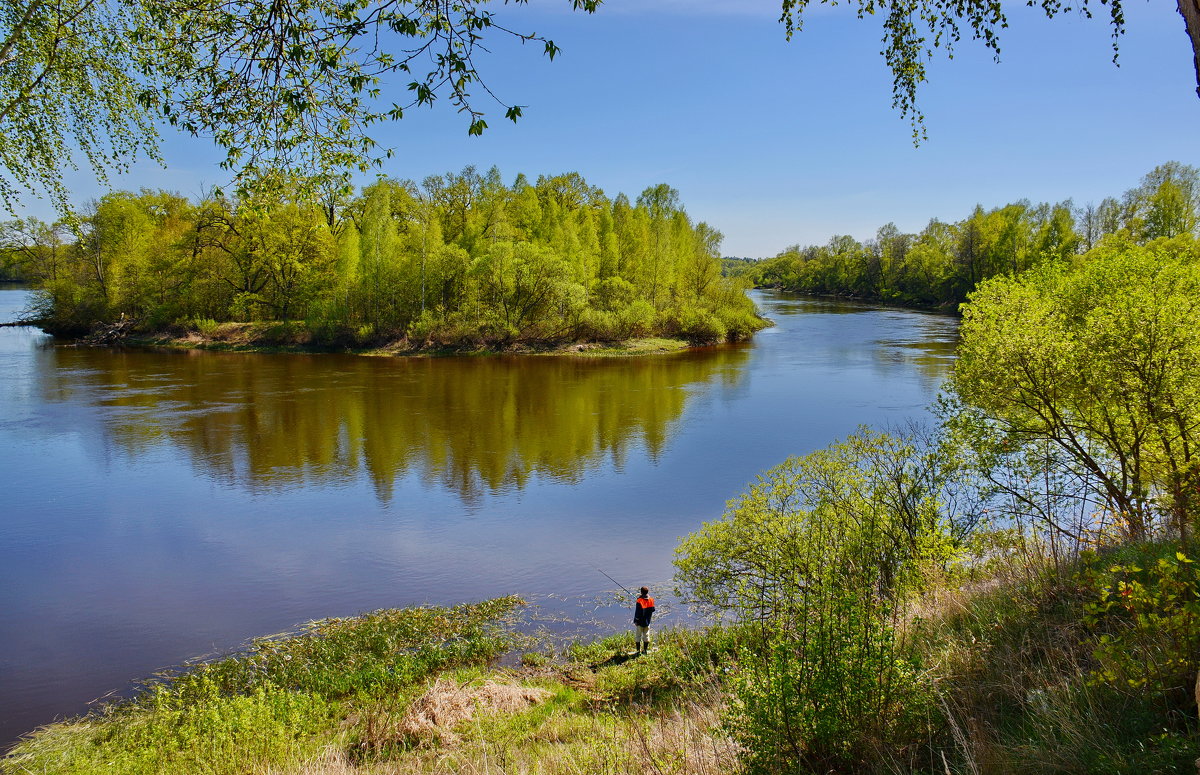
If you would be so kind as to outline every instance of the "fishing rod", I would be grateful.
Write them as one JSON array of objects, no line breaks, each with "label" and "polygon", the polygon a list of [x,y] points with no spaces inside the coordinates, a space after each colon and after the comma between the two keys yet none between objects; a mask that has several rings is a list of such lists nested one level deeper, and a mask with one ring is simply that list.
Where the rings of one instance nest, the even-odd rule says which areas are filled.
[{"label": "fishing rod", "polygon": [[599,572],[611,581],[632,596],[634,594],[630,590],[619,583],[619,582],[597,566],[593,565],[593,568]]}]

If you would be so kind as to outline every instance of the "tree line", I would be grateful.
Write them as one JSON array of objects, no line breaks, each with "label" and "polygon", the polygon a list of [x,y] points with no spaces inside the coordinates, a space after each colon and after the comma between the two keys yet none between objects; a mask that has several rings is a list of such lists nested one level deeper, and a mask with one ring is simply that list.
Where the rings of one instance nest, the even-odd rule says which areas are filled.
[{"label": "tree line", "polygon": [[1071,201],[1036,204],[1023,200],[988,210],[978,205],[966,219],[951,223],[934,218],[920,233],[902,233],[892,222],[880,228],[874,238],[862,241],[843,235],[833,237],[826,245],[790,246],[776,256],[741,270],[757,284],[808,293],[839,295],[869,300],[929,307],[957,307],[978,284],[997,275],[1014,276],[1036,265],[1090,251],[1109,235],[1120,235],[1141,245],[1156,239],[1200,234],[1200,169],[1174,161],[1158,166],[1121,197],[1107,197],[1098,205],[1074,206]]},{"label": "tree line", "polygon": [[649,187],[633,201],[623,194],[611,199],[576,173],[503,182],[497,168],[481,174],[470,166],[460,172],[428,177],[420,183],[382,178],[350,200],[331,195],[318,202],[282,184],[254,196],[235,200],[216,193],[196,202],[166,191],[116,192],[94,201],[83,215],[51,224],[31,218],[0,224],[0,261],[40,289],[37,316],[46,331],[72,335],[123,318],[152,331],[269,320],[306,325],[316,343],[358,345],[404,340],[416,346],[493,346],[513,343],[627,339],[644,336],[672,336],[705,343],[746,338],[763,325],[739,280],[723,278],[719,256],[722,233],[687,216],[677,192],[665,184]]}]

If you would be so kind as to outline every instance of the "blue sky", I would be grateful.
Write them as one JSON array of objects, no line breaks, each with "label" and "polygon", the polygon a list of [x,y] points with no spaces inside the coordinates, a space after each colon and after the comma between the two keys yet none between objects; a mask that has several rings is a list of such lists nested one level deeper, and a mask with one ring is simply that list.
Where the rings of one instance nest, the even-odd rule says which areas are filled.
[{"label": "blue sky", "polygon": [[[891,108],[890,74],[880,56],[880,21],[859,21],[845,7],[811,9],[803,31],[787,43],[775,0],[610,0],[594,16],[570,12],[568,0],[534,0],[529,6],[493,6],[498,18],[513,27],[553,37],[563,51],[552,63],[535,47],[500,43],[479,63],[492,89],[509,102],[528,106],[518,125],[505,121],[500,108],[487,106],[490,127],[483,137],[467,137],[466,122],[446,105],[410,111],[404,121],[376,129],[375,139],[397,150],[382,172],[413,180],[472,164],[484,169],[497,164],[506,177],[577,171],[610,194],[637,192],[662,181],[678,189],[689,214],[724,231],[726,255],[769,256],[794,243],[823,243],[836,233],[865,238],[889,220],[908,232],[921,229],[931,217],[959,220],[978,203],[990,208],[1015,200],[1097,202],[1106,195],[1118,195],[1158,163],[1173,159],[1200,166],[1200,112],[1186,32],[1173,3],[1127,0],[1128,33],[1121,39],[1120,67],[1113,66],[1110,30],[1103,15],[1089,21],[1073,14],[1048,21],[1037,11],[1013,2],[999,65],[977,42],[962,41],[952,61],[936,58],[920,97],[929,139],[914,149],[907,121]],[[143,162],[112,182],[116,188],[160,187],[190,195],[226,180],[217,152],[204,141],[168,135],[164,146],[167,168]],[[104,192],[82,171],[68,178],[79,202]],[[49,218],[49,207],[31,199],[27,212]]]}]

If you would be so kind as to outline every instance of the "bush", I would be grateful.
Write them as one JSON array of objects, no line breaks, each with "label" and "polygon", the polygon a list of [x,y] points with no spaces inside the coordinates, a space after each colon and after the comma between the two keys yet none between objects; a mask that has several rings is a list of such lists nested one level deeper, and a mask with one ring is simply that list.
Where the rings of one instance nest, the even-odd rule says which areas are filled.
[{"label": "bush", "polygon": [[828,610],[814,617],[813,633],[771,631],[766,640],[742,651],[734,684],[735,705],[730,719],[732,732],[746,750],[746,763],[751,772],[843,773],[876,771],[879,760],[908,755],[922,744],[939,714],[937,696],[932,685],[921,680],[920,662],[894,626],[849,594]]},{"label": "bush", "polygon": [[219,326],[218,322],[211,318],[205,318],[197,317],[190,320],[188,326],[196,331],[203,336],[210,337],[216,332]]},{"label": "bush", "polygon": [[717,316],[706,310],[691,308],[686,308],[680,313],[677,325],[678,334],[697,344],[713,344],[722,342],[726,339],[727,331],[725,325]]},{"label": "bush", "polygon": [[637,299],[619,313],[619,334],[621,339],[628,339],[649,336],[655,331],[655,311],[652,305],[644,299]]},{"label": "bush", "polygon": [[1171,707],[1190,704],[1200,660],[1200,565],[1179,550],[1171,555],[1147,558],[1125,564],[1102,565],[1094,554],[1087,554],[1082,579],[1098,596],[1086,607],[1088,624],[1107,630],[1100,636],[1094,654],[1099,666],[1093,675],[1095,680],[1122,689],[1145,693]]},{"label": "bush", "polygon": [[766,324],[764,320],[757,316],[754,312],[741,310],[735,311],[729,311],[721,310],[720,314],[721,320],[726,328],[726,339],[731,342],[737,342],[749,339],[754,333],[763,328]]},{"label": "bush", "polygon": [[745,494],[731,502],[724,517],[685,539],[677,551],[677,578],[696,600],[759,627],[762,634],[741,650],[729,725],[747,752],[747,763],[754,772],[875,772],[882,760],[916,755],[938,704],[934,693],[919,682],[920,660],[903,622],[910,603],[935,573],[952,561],[955,543],[947,528],[944,500],[953,488],[936,456],[901,438],[865,431],[805,458],[793,458],[762,476]]}]

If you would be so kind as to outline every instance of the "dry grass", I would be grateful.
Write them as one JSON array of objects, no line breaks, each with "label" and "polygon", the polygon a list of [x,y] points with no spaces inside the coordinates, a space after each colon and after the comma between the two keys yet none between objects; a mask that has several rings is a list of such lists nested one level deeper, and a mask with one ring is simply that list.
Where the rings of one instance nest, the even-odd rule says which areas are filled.
[{"label": "dry grass", "polygon": [[[374,761],[356,762],[343,748],[329,747],[319,757],[296,768],[267,770],[267,775],[555,775],[654,773],[658,775],[720,775],[739,771],[737,746],[720,731],[721,707],[714,702],[693,701],[665,712],[651,713],[598,711],[558,708],[531,722],[513,724],[498,711],[459,721],[454,744],[423,744]],[[449,686],[437,690],[439,708],[461,708],[465,705],[457,690]],[[509,688],[499,684],[500,691],[486,690],[483,695],[494,695],[499,703],[523,703]],[[416,702],[413,707],[430,708],[430,703]],[[524,710],[515,710],[516,717],[534,707],[528,704]]]},{"label": "dry grass", "polygon": [[515,713],[548,699],[552,694],[550,690],[498,683],[490,680],[479,686],[461,685],[449,678],[440,678],[411,705],[398,724],[397,731],[402,735],[420,740],[437,738],[444,744],[456,744],[459,738],[453,731],[455,726],[472,718],[479,711],[498,713]]}]

